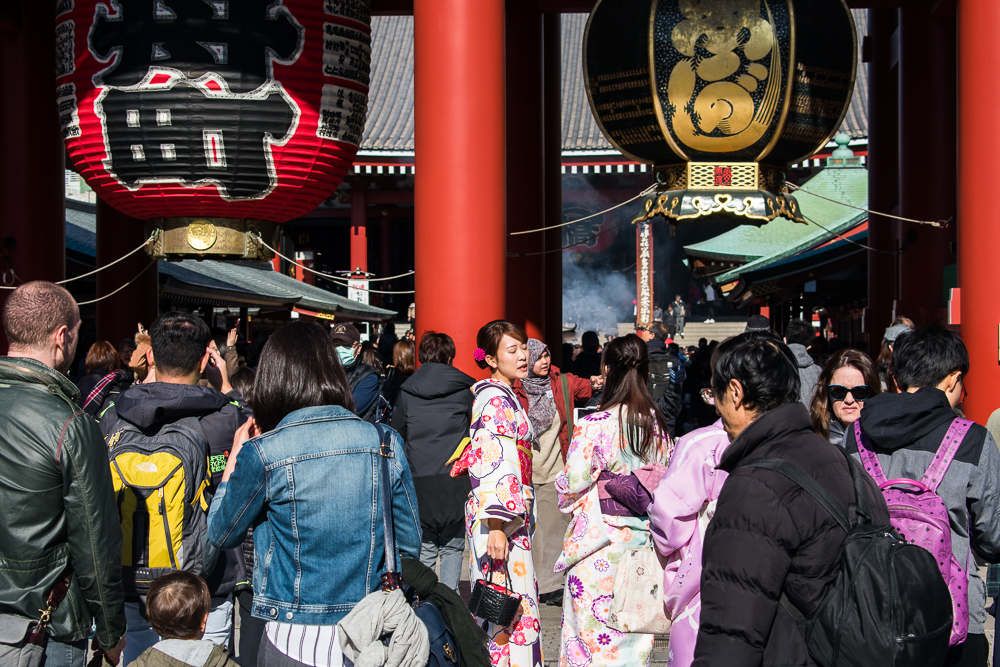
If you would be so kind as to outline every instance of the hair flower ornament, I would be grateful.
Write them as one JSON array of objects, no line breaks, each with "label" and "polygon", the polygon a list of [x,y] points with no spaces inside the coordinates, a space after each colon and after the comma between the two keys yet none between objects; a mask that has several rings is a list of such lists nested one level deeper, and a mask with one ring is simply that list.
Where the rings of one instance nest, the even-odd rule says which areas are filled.
[{"label": "hair flower ornament", "polygon": [[485,361],[486,357],[485,349],[481,348],[476,348],[474,352],[474,360],[478,362]]}]

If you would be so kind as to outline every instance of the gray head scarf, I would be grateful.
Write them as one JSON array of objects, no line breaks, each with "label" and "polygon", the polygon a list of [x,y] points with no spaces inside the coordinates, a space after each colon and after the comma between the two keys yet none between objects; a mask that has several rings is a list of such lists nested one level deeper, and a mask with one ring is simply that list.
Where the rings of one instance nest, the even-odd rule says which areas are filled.
[{"label": "gray head scarf", "polygon": [[551,427],[556,414],[556,407],[554,399],[550,394],[552,389],[550,376],[540,376],[535,374],[533,370],[535,364],[549,348],[537,339],[529,338],[528,343],[529,358],[528,362],[529,374],[522,382],[529,401],[528,415],[536,440],[543,433]]},{"label": "gray head scarf", "polygon": [[893,345],[900,334],[912,331],[912,328],[904,324],[899,324],[888,327],[885,331],[883,339],[891,345]]}]

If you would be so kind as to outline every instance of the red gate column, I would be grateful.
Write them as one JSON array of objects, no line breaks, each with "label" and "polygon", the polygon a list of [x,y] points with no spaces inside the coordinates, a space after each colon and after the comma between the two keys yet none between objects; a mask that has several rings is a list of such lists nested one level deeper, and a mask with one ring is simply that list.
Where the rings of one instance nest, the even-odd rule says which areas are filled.
[{"label": "red gate column", "polygon": [[[157,317],[159,301],[157,268],[145,251],[140,251],[127,259],[98,273],[96,277],[97,297],[104,297],[131,281],[127,287],[96,304],[97,339],[110,341],[116,348],[121,340],[135,336],[137,323],[142,323],[147,329]],[[145,237],[143,222],[125,215],[99,199],[96,208],[96,266],[107,265],[125,255],[139,245]]]},{"label": "red gate column", "polygon": [[476,333],[485,322],[504,317],[506,287],[505,222],[506,213],[505,130],[504,1],[498,0],[414,0],[416,174],[415,179],[415,275],[419,333],[430,330],[451,334],[457,346],[456,367],[478,377],[484,376],[473,360]]},{"label": "red gate column", "polygon": [[524,326],[529,337],[545,341],[545,311],[546,307],[545,272],[546,255],[537,254],[545,249],[545,234],[541,233],[510,236],[509,232],[537,229],[544,226],[544,204],[545,186],[543,166],[544,147],[542,19],[537,0],[507,0],[506,66],[507,94],[507,202],[507,250],[511,253],[526,253],[524,257],[507,257],[508,282],[506,310],[508,319]]},{"label": "red gate column", "polygon": [[[929,2],[908,2],[900,11],[899,100],[899,200],[901,216],[917,219],[944,220],[951,218],[955,211],[955,49],[955,27],[953,18],[931,17]],[[899,257],[900,271],[899,291],[902,309],[898,314],[910,316],[919,325],[943,319],[941,310],[944,306],[943,283],[944,268],[955,261],[950,231],[902,221],[899,232],[907,250]]]},{"label": "red gate column", "polygon": [[995,121],[995,109],[1000,107],[1000,87],[983,84],[996,74],[990,60],[995,57],[997,33],[1000,29],[1000,4],[993,0],[960,0],[958,7],[958,207],[959,280],[962,291],[961,332],[970,353],[971,369],[966,380],[969,395],[962,407],[969,418],[984,424],[996,406],[996,390],[1000,383],[1000,368],[998,364],[998,328],[1000,324],[1000,301],[996,294],[997,250],[1000,246],[1000,224],[996,211],[996,172],[989,167],[1000,153],[1000,126]]},{"label": "red gate column", "polygon": [[356,180],[351,182],[351,216],[350,239],[350,253],[351,261],[350,270],[368,271],[367,212],[366,182],[360,180]]},{"label": "red gate column", "polygon": [[[869,9],[868,13],[872,52],[871,62],[867,65],[869,74],[869,153],[868,160],[869,202],[872,210],[890,212],[897,204],[899,191],[897,70],[892,67],[892,35],[896,27],[899,13],[897,9]],[[895,257],[890,254],[895,248],[897,221],[879,216],[871,216],[868,230],[869,244],[874,250],[868,250],[868,307],[865,324],[870,352],[874,358],[878,355],[884,330],[892,320],[893,301],[898,298],[896,264]]]},{"label": "red gate column", "polygon": [[[18,277],[24,282],[40,279],[58,281],[65,277],[64,150],[60,134],[53,74],[55,70],[54,20],[55,2],[16,2],[2,14],[11,18],[19,16],[19,25],[0,25],[0,148],[3,158],[0,162],[0,243],[9,235],[17,242],[9,259]],[[6,353],[6,336],[0,326],[0,353]],[[5,301],[9,290],[0,290],[0,309]]]},{"label": "red gate column", "polygon": [[[561,167],[562,137],[561,106],[561,14],[554,13],[543,15],[543,51],[544,67],[543,72],[544,142],[544,226],[552,226],[562,223],[562,180]],[[544,233],[545,237],[545,341],[549,346],[555,364],[560,365],[564,363],[561,357],[562,331],[562,252],[552,252],[563,245],[561,229],[553,229]]]}]

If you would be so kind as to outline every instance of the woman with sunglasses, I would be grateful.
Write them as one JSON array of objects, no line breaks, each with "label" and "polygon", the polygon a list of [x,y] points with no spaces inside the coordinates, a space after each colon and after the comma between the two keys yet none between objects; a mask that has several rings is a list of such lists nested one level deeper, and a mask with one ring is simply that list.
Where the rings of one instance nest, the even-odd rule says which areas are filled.
[{"label": "woman with sunglasses", "polygon": [[842,349],[833,355],[819,376],[816,392],[811,403],[810,413],[814,431],[826,438],[832,443],[842,446],[845,432],[858,419],[867,399],[881,392],[881,384],[878,373],[871,358],[864,353],[853,349]]}]

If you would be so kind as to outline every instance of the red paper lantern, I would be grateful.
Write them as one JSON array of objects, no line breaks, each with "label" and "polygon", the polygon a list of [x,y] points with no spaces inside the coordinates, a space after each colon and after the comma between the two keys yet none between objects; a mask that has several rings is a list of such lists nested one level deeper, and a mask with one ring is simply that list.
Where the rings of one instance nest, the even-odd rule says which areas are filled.
[{"label": "red paper lantern", "polygon": [[127,215],[142,219],[204,217],[282,222],[308,213],[335,191],[353,162],[364,130],[370,70],[370,6],[366,0],[58,0],[56,26],[58,104],[67,151],[78,172],[102,199]]}]

